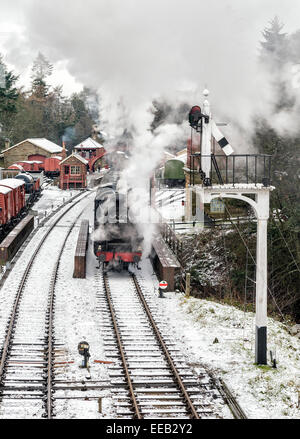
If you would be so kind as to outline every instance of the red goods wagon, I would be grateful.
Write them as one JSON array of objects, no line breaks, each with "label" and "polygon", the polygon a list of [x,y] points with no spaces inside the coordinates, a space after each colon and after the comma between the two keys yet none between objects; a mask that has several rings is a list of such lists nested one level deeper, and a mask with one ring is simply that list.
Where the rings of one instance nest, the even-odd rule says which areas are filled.
[{"label": "red goods wagon", "polygon": [[46,175],[50,175],[54,176],[57,175],[57,177],[60,173],[60,165],[62,158],[63,157],[55,156],[54,157],[46,158],[44,163],[44,167]]},{"label": "red goods wagon", "polygon": [[0,180],[0,184],[1,188],[3,186],[11,189],[13,194],[13,198],[12,217],[16,217],[25,206],[25,185],[24,181],[18,179],[12,178],[8,179]]},{"label": "red goods wagon", "polygon": [[12,216],[13,195],[13,191],[9,188],[2,186],[0,186],[0,209],[1,207],[0,214],[0,226],[4,226],[8,223],[9,223],[13,215]]}]

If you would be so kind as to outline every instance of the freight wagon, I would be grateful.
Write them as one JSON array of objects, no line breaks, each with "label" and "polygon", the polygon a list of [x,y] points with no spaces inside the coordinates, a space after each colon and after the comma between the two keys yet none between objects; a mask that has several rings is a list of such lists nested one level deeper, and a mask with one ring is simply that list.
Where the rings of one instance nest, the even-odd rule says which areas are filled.
[{"label": "freight wagon", "polygon": [[13,178],[9,178],[0,180],[0,240],[2,240],[13,227],[25,216],[27,211],[39,195],[41,191],[39,178],[35,178],[28,174],[20,174]]},{"label": "freight wagon", "polygon": [[20,179],[13,178],[9,179],[0,180],[0,187],[4,187],[8,188],[12,190],[12,195],[11,214],[12,218],[16,218],[25,206],[25,187],[24,182],[19,180]]}]

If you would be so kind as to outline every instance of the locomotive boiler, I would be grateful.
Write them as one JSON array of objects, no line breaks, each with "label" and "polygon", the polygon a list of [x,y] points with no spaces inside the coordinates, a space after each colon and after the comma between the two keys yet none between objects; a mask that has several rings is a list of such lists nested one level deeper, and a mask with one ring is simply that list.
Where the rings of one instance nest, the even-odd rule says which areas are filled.
[{"label": "locomotive boiler", "polygon": [[120,182],[120,173],[117,171],[110,170],[103,178],[96,194],[94,208],[94,252],[99,262],[99,267],[102,263],[106,270],[116,270],[120,271],[129,268],[131,264],[137,267],[142,255],[142,243],[143,239],[139,231],[136,223],[130,218],[129,209],[127,201],[128,191],[124,188]]}]

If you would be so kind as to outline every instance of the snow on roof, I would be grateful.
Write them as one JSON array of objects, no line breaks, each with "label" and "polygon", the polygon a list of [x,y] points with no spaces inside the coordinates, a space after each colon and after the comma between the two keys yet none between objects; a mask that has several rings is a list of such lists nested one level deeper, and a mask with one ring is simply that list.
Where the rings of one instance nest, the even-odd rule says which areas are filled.
[{"label": "snow on roof", "polygon": [[0,194],[5,194],[3,195],[7,194],[12,191],[12,189],[7,187],[1,186],[0,187]]},{"label": "snow on roof", "polygon": [[177,153],[175,158],[178,160],[179,160],[186,164],[187,162],[187,149],[185,149]]},{"label": "snow on roof", "polygon": [[60,156],[53,156],[52,158],[60,160],[62,160],[62,157]]},{"label": "snow on roof", "polygon": [[164,154],[167,156],[169,156],[173,158],[175,157],[174,154],[171,153],[167,151],[164,151]]},{"label": "snow on roof", "polygon": [[87,164],[88,164],[88,161],[82,157],[78,154],[77,153],[73,153],[73,154],[67,157],[63,160],[61,161],[61,165],[62,164],[69,159],[69,158],[74,157],[82,162],[82,163]]},{"label": "snow on roof", "polygon": [[11,169],[16,168],[23,171],[24,169],[21,165],[17,164],[15,164],[11,165],[8,169]]},{"label": "snow on roof", "polygon": [[33,164],[40,164],[44,163],[41,161],[27,161],[24,160],[20,161],[20,163]]},{"label": "snow on roof", "polygon": [[17,179],[11,178],[6,179],[0,180],[0,186],[5,186],[11,188],[16,188],[24,185],[25,184],[24,181]]},{"label": "snow on roof", "polygon": [[89,137],[90,138],[88,138],[76,146],[75,145],[75,149],[92,149],[103,148],[103,145],[97,142],[93,139]]},{"label": "snow on roof", "polygon": [[25,142],[29,142],[38,147],[45,150],[50,153],[58,153],[62,152],[62,147],[52,142],[45,138],[29,138],[25,140],[24,140],[13,146],[2,151],[2,153],[6,152],[10,150],[19,146]]}]

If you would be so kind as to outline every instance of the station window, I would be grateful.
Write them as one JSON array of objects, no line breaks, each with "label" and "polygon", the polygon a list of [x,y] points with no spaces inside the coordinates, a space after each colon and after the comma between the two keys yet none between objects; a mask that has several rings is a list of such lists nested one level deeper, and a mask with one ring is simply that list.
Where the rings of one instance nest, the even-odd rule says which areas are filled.
[{"label": "station window", "polygon": [[79,166],[71,166],[71,174],[74,175],[81,174],[81,167]]}]

